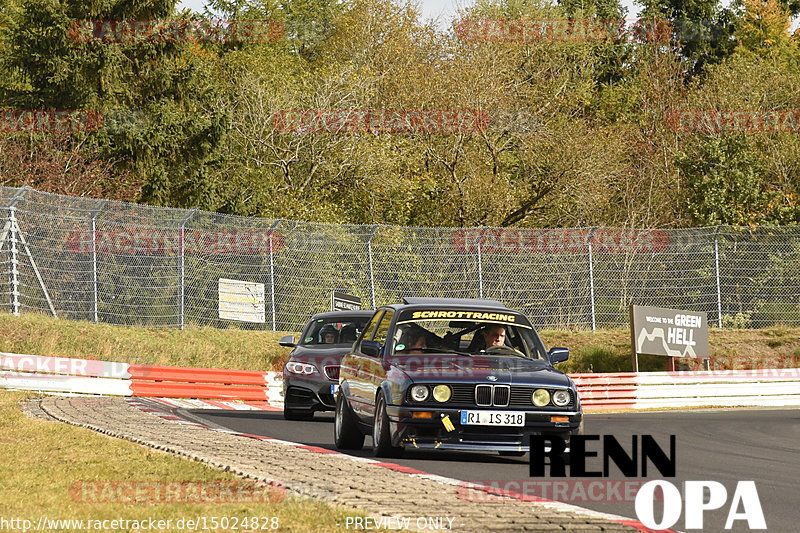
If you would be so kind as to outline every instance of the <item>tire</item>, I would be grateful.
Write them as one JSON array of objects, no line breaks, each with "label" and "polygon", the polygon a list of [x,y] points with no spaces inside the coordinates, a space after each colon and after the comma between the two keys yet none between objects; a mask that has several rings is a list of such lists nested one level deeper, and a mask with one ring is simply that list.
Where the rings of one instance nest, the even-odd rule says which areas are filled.
[{"label": "tire", "polygon": [[299,411],[297,410],[284,408],[283,414],[286,420],[295,421],[305,421],[312,420],[314,416],[314,411]]},{"label": "tire", "polygon": [[362,449],[365,435],[360,430],[353,414],[349,407],[346,403],[342,394],[337,394],[334,424],[334,441],[337,449],[354,450],[358,450]]},{"label": "tire", "polygon": [[401,456],[403,449],[402,447],[392,446],[389,421],[386,411],[386,406],[383,392],[379,392],[376,402],[375,415],[373,426],[373,454],[377,457],[390,457],[395,458]]}]

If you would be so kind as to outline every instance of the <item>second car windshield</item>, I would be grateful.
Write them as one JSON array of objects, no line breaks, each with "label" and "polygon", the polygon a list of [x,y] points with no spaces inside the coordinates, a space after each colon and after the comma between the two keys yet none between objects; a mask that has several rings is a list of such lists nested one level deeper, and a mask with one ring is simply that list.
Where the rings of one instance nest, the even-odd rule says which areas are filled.
[{"label": "second car windshield", "polygon": [[310,324],[305,331],[301,340],[300,345],[319,345],[332,344],[330,345],[343,344],[350,345],[357,339],[365,327],[369,317],[348,318],[344,317],[333,317],[325,319],[319,319]]},{"label": "second car windshield", "polygon": [[529,326],[517,324],[506,324],[489,321],[457,321],[433,319],[404,320],[398,324],[394,338],[394,355],[411,355],[423,353],[448,352],[457,352],[473,354],[488,353],[499,355],[518,356],[534,359],[547,359],[544,347],[535,332]]}]

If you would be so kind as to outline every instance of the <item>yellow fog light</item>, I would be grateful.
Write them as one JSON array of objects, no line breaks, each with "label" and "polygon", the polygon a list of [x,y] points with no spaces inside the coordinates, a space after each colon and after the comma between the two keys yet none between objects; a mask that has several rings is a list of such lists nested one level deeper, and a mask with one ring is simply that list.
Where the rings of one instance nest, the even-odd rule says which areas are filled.
[{"label": "yellow fog light", "polygon": [[532,396],[532,401],[535,406],[542,407],[547,405],[550,401],[550,395],[548,391],[544,389],[536,389]]},{"label": "yellow fog light", "polygon": [[433,395],[434,399],[438,401],[443,403],[448,401],[452,395],[452,391],[450,387],[446,385],[436,385],[433,390]]}]

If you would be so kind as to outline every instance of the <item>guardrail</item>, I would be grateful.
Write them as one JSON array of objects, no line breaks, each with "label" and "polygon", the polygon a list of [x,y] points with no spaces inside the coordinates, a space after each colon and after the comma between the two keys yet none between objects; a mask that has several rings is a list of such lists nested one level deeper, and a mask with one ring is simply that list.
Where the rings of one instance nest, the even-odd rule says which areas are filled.
[{"label": "guardrail", "polygon": [[[151,397],[235,400],[281,407],[282,403],[282,373],[237,370],[147,365],[5,353],[0,352],[0,388],[49,392]],[[665,408],[713,406],[800,406],[800,368],[755,370],[628,373],[586,373],[569,375],[576,382],[584,410]]]},{"label": "guardrail", "polygon": [[272,405],[282,404],[282,376],[275,372],[269,372],[130,364],[124,363],[18,354],[0,352],[0,388],[49,392],[97,394],[125,396],[238,400],[266,402]]}]

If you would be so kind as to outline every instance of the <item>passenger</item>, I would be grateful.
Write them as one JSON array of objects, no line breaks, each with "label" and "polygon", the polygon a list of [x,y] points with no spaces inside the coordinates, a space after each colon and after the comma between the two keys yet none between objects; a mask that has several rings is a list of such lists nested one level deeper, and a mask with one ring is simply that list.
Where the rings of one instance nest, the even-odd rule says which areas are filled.
[{"label": "passenger", "polygon": [[420,354],[425,352],[428,347],[427,340],[427,333],[424,329],[415,326],[411,326],[402,334],[398,345],[402,345],[404,347],[397,353],[406,354]]}]

